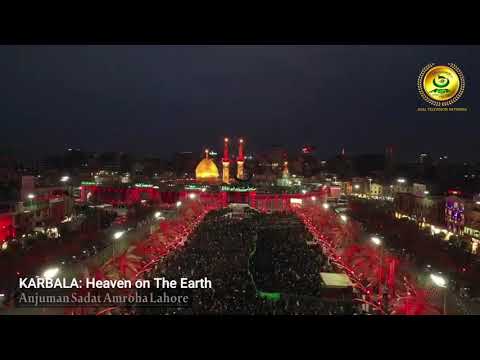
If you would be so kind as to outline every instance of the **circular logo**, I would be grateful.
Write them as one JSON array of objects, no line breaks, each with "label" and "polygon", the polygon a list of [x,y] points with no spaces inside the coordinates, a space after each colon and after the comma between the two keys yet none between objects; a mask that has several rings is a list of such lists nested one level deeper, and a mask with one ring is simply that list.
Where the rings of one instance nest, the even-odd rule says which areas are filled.
[{"label": "circular logo", "polygon": [[421,72],[418,79],[418,87],[421,97],[427,102],[435,106],[449,106],[458,100],[463,94],[465,86],[465,82],[463,74],[459,67],[452,63],[445,65],[436,65],[432,63],[424,67]]}]

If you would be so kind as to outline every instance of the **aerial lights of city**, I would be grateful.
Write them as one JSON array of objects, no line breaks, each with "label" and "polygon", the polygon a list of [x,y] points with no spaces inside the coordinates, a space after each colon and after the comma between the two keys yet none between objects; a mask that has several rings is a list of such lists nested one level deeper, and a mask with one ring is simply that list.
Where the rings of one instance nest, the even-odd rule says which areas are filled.
[{"label": "aerial lights of city", "polygon": [[[217,48],[227,61],[222,68],[213,53],[203,53],[211,60],[185,68],[185,60],[201,58],[200,50],[185,46],[185,55],[160,47],[131,48],[142,58],[155,58],[159,65],[153,73],[131,58],[125,58],[135,73],[138,93],[128,92],[132,79],[123,74],[92,77],[84,64],[72,59],[60,46],[52,50],[99,89],[114,88],[102,97],[103,110],[88,86],[61,70],[53,76],[47,54],[39,46],[24,66],[30,69],[43,68],[40,86],[62,106],[43,100],[52,116],[42,120],[49,126],[58,127],[58,121],[79,116],[70,109],[86,109],[81,127],[74,132],[45,137],[28,113],[18,133],[35,140],[21,148],[15,145],[2,149],[0,167],[0,314],[11,315],[231,315],[361,315],[386,316],[479,314],[480,270],[477,253],[480,240],[480,168],[474,154],[469,154],[464,140],[453,139],[446,149],[440,129],[427,143],[420,126],[407,145],[401,131],[438,118],[434,108],[456,109],[456,122],[471,116],[463,99],[463,71],[473,72],[471,50],[455,48],[460,64],[412,64],[419,78],[399,80],[397,86],[408,92],[412,81],[419,84],[417,100],[402,99],[401,121],[387,131],[378,118],[392,118],[388,108],[379,113],[377,103],[388,103],[391,96],[373,69],[354,72],[352,80],[341,76],[347,65],[346,56],[390,59],[392,67],[401,60],[383,56],[398,50],[382,46],[366,47],[363,53],[348,45],[343,52],[332,46],[279,47],[281,55],[267,48],[248,47],[235,49]],[[373,119],[368,135],[357,136],[355,126],[364,126],[354,106],[344,106],[337,95],[312,91],[333,76],[338,79],[336,86],[351,95],[351,82],[366,84],[378,92],[375,97],[358,92],[365,118]],[[69,98],[48,84],[58,78],[79,92],[79,98]],[[40,101],[11,83],[10,102],[15,114],[19,96]],[[235,53],[252,60],[253,70],[243,74]],[[432,46],[428,51],[432,59],[443,58],[446,49]],[[0,47],[7,63],[19,49]],[[328,64],[328,73],[297,58]],[[110,50],[99,46],[98,58],[113,59]],[[300,80],[295,69],[310,75]],[[285,65],[277,69],[266,58]],[[80,55],[88,49],[80,46],[75,51]],[[190,76],[171,77],[176,71]],[[195,79],[206,79],[200,86]],[[293,77],[299,84],[290,86]]]}]

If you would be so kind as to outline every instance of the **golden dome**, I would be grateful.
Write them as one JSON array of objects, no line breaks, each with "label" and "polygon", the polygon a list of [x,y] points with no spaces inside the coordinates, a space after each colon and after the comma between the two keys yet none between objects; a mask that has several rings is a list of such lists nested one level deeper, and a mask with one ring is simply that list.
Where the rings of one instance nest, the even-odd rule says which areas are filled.
[{"label": "golden dome", "polygon": [[203,158],[199,163],[196,168],[195,173],[196,171],[196,179],[201,181],[202,180],[215,180],[219,178],[219,172],[217,167],[213,160],[208,158]]}]

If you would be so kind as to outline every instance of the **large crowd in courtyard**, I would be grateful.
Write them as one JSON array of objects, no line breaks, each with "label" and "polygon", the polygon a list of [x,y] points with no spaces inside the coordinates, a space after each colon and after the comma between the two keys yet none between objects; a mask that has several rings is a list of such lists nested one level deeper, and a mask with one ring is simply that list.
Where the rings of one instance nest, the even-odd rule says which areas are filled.
[{"label": "large crowd in courtyard", "polygon": [[[146,314],[199,314],[246,315],[261,314],[291,315],[305,314],[320,315],[353,313],[353,307],[341,301],[322,301],[322,290],[319,272],[334,270],[318,248],[307,246],[307,240],[310,236],[299,220],[289,213],[262,214],[249,209],[241,218],[228,216],[228,209],[209,213],[195,231],[184,248],[167,256],[151,276],[177,280],[182,277],[197,279],[206,277],[212,281],[213,285],[211,289],[194,289],[192,306],[183,308],[162,307],[139,309],[138,312]],[[281,294],[274,300],[262,297],[265,292]]]}]

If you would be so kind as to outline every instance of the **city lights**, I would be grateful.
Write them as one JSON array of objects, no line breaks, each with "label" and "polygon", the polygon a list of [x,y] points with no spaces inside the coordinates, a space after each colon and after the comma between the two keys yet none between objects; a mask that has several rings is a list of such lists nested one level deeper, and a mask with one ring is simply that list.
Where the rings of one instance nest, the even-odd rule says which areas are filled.
[{"label": "city lights", "polygon": [[[210,47],[201,51],[178,45],[178,52],[158,47],[154,53],[128,47],[129,71],[117,71],[114,76],[98,76],[98,67],[115,62],[119,54],[88,49],[90,67],[80,66],[67,50],[57,49],[50,56],[80,79],[73,95],[58,82],[43,83],[40,92],[55,95],[55,101],[43,95],[34,101],[38,109],[27,106],[35,95],[18,91],[18,76],[8,74],[18,63],[17,48],[3,48],[4,89],[11,89],[1,117],[19,123],[15,129],[3,128],[9,140],[0,162],[0,260],[0,315],[79,315],[146,316],[263,315],[332,316],[445,315],[480,315],[480,160],[472,149],[476,135],[475,86],[474,61],[480,59],[480,49],[443,49],[456,60],[438,59],[435,50],[408,47],[411,66],[406,74],[402,49],[344,46],[326,71],[347,76],[334,76],[319,96],[305,98],[305,90],[316,86],[324,53],[331,52],[328,47],[311,50],[306,64],[304,51],[293,46],[284,51],[301,73],[293,86],[277,86],[289,83],[292,69],[271,66],[266,77],[264,63],[255,60],[256,52],[241,48],[232,57],[228,49]],[[23,74],[49,73],[52,61],[22,62]],[[405,114],[393,117],[389,95],[392,88],[402,89],[395,98]],[[35,77],[22,76],[22,89],[38,89]],[[156,70],[144,77],[145,59],[151,57]],[[57,110],[60,103],[79,113],[74,117]],[[244,60],[250,71],[226,71]],[[382,65],[387,56],[391,70],[386,81]],[[28,289],[63,288],[61,292],[21,291]],[[267,59],[278,55],[277,50],[261,49]],[[351,61],[372,66],[352,70]],[[352,89],[347,102],[342,102],[345,89]],[[133,79],[136,86],[117,86]],[[36,59],[33,49],[27,49],[29,58]],[[273,103],[262,94],[275,94]],[[367,335],[374,341],[378,330]],[[406,343],[406,334],[396,339]],[[457,135],[461,127],[472,127]]]}]

